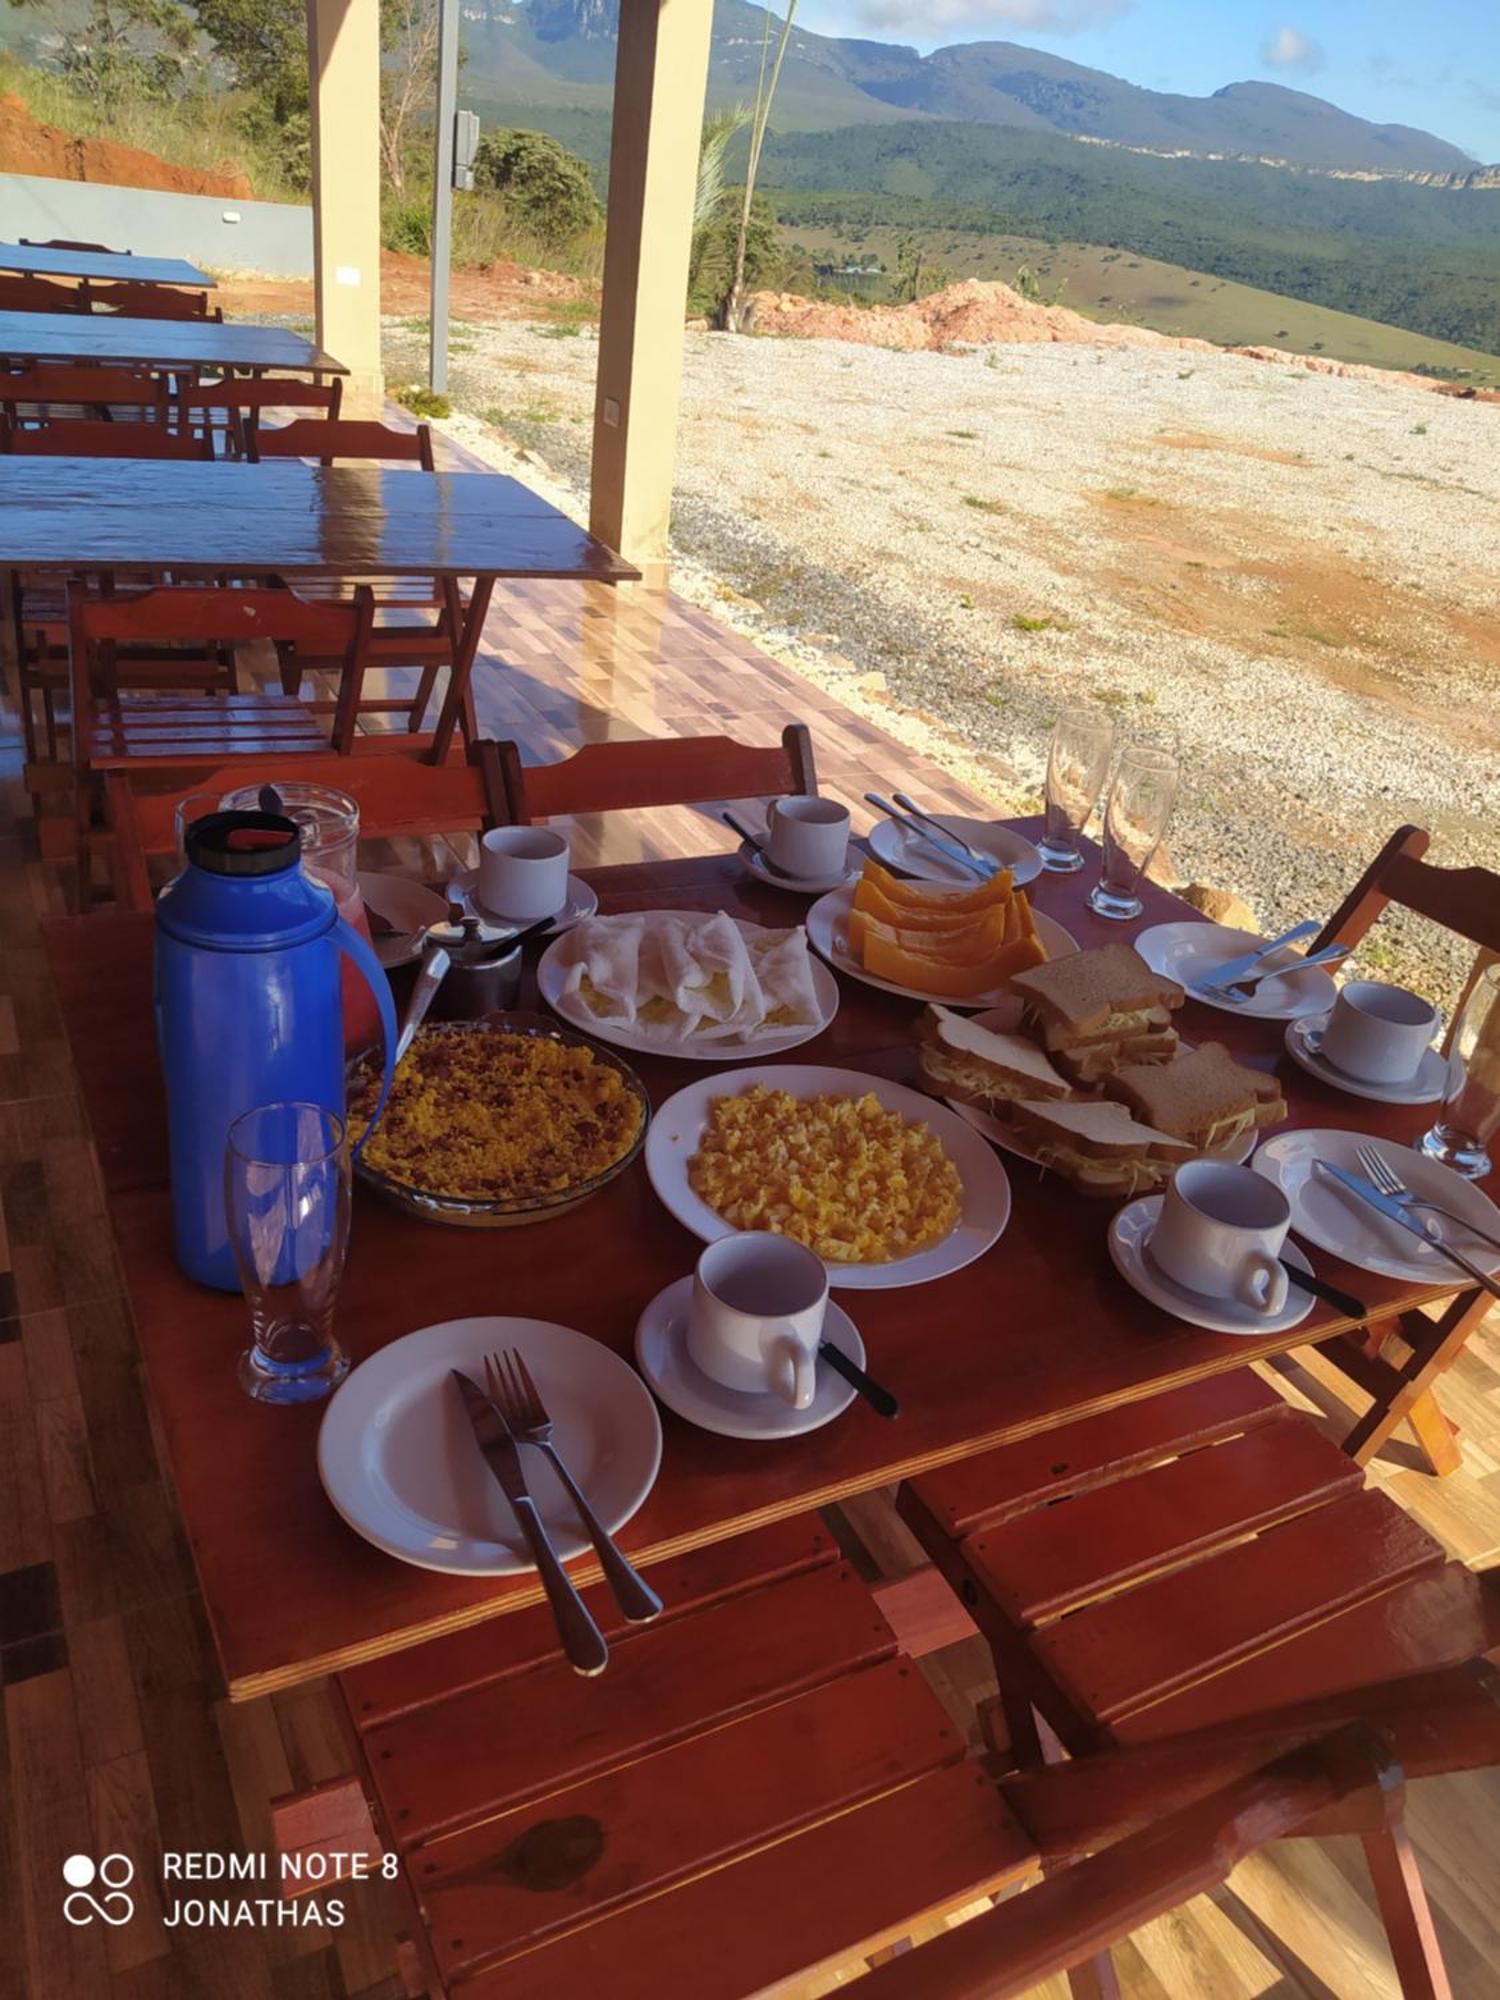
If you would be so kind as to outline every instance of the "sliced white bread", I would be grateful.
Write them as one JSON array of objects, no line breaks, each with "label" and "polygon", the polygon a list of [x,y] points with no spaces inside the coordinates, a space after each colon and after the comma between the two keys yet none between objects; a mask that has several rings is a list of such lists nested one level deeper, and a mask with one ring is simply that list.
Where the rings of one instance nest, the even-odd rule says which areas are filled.
[{"label": "sliced white bread", "polygon": [[1071,1085],[1059,1074],[1043,1050],[1026,1036],[987,1029],[942,1007],[929,1005],[922,1020],[919,1059],[924,1079],[941,1094],[956,1101],[1000,1109],[1017,1098],[1066,1099],[1072,1095]]},{"label": "sliced white bread", "polygon": [[1121,1105],[1107,1099],[1075,1100],[1065,1102],[1022,1100],[1011,1106],[1011,1118],[1017,1134],[1043,1164],[1058,1171],[1083,1192],[1131,1197],[1164,1186],[1176,1164],[1194,1155],[1193,1146],[1138,1121]]}]

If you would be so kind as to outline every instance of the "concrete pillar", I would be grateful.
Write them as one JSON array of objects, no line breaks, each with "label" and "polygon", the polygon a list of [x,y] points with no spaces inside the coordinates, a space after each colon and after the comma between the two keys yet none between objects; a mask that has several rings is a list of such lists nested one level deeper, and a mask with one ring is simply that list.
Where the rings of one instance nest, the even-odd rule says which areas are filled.
[{"label": "concrete pillar", "polygon": [[380,187],[379,142],[380,47],[379,0],[307,0],[317,343],[349,369],[343,405],[346,414],[377,416],[382,409],[384,388],[380,348]]},{"label": "concrete pillar", "polygon": [[683,329],[694,198],[709,58],[712,0],[621,0],[592,462],[591,529],[596,536],[642,567],[649,581],[664,581],[681,378]]}]

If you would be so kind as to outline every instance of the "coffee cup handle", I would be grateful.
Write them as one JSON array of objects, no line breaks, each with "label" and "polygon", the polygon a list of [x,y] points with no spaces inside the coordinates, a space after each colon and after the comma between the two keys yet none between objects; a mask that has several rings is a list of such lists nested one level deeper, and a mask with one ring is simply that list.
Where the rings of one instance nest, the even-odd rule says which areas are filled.
[{"label": "coffee cup handle", "polygon": [[777,1338],[771,1349],[772,1385],[776,1393],[795,1410],[805,1410],[810,1406],[816,1393],[816,1374],[813,1355],[794,1335],[787,1333]]},{"label": "coffee cup handle", "polygon": [[1240,1268],[1236,1289],[1240,1302],[1268,1316],[1279,1312],[1285,1305],[1289,1287],[1288,1276],[1279,1259],[1259,1251],[1250,1253]]}]

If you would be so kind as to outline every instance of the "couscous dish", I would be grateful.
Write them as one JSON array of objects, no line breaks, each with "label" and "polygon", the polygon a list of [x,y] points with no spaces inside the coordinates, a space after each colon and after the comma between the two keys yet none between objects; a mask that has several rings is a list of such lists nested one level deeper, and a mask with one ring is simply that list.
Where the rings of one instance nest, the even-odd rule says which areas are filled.
[{"label": "couscous dish", "polygon": [[689,1185],[715,1213],[738,1229],[774,1231],[801,1241],[830,1263],[885,1263],[930,1248],[950,1234],[962,1213],[962,1187],[958,1171],[929,1127],[882,1106],[873,1092],[857,1097],[822,1095],[804,1099],[757,1084],[740,1094],[716,1099],[688,1173]]},{"label": "couscous dish", "polygon": [[[472,1202],[550,1201],[596,1180],[630,1153],[642,1131],[645,1109],[624,1074],[587,1047],[549,1035],[437,1025],[422,1028],[399,1068],[384,1112],[362,1155],[363,1163],[391,1180],[427,1195]],[[350,1090],[350,1125],[357,1138],[378,1102],[379,1076],[364,1070]]]}]

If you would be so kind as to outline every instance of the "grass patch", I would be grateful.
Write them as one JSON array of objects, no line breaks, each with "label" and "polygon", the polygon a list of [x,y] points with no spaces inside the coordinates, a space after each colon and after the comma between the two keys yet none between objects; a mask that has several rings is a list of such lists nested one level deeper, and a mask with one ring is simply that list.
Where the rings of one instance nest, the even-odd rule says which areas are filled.
[{"label": "grass patch", "polygon": [[944,434],[949,437],[967,441],[977,440],[978,433],[971,430],[961,429],[949,429]]},{"label": "grass patch", "polygon": [[1009,511],[1005,503],[973,495],[962,495],[962,504],[973,510],[992,515],[1000,515]]},{"label": "grass patch", "polygon": [[482,421],[500,430],[514,430],[520,427],[535,427],[556,421],[561,413],[557,406],[547,401],[538,401],[517,409],[494,407],[481,411]]},{"label": "grass patch", "polygon": [[403,407],[415,415],[425,418],[442,419],[450,417],[453,413],[452,404],[447,395],[437,392],[426,386],[413,384],[395,391],[394,399]]},{"label": "grass patch", "polygon": [[1048,614],[1036,616],[1015,612],[1010,621],[1013,628],[1019,632],[1031,634],[1052,630],[1063,632],[1073,629],[1068,620]]}]

